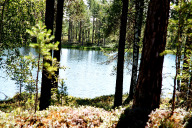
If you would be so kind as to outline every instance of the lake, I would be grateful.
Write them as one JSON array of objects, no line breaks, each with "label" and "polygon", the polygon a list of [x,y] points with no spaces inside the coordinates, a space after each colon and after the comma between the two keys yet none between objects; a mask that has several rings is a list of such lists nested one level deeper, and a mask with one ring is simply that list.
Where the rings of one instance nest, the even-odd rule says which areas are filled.
[{"label": "lake", "polygon": [[[72,96],[84,98],[93,98],[98,96],[114,94],[115,93],[115,89],[116,77],[114,68],[116,65],[116,60],[108,64],[104,63],[108,60],[108,57],[104,55],[104,53],[100,51],[89,50],[87,51],[83,50],[71,49],[66,49],[62,48],[61,53],[61,66],[68,67],[65,71],[60,69],[60,77],[64,79],[68,90],[68,94]],[[162,94],[165,96],[172,96],[168,93],[171,93],[173,89],[173,78],[175,74],[175,55],[167,54],[164,59],[163,78],[163,83]],[[7,77],[3,70],[1,68],[0,73],[0,79],[1,83],[0,88],[0,100],[4,99],[6,97],[1,93],[3,93],[10,97],[14,96],[18,91],[17,87],[14,81]],[[123,92],[128,94],[131,76],[131,71],[130,73],[131,66],[127,60],[125,63],[124,73]],[[35,50],[30,48],[26,49],[25,47],[20,49],[21,54],[26,55],[30,52],[35,54]],[[39,86],[40,89],[40,83]]]}]

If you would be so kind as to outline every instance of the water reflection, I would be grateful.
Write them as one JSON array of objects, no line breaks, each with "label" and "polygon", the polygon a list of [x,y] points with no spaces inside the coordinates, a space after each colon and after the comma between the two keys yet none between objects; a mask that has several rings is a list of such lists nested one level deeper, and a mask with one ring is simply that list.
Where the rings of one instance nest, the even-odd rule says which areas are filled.
[{"label": "water reflection", "polygon": [[[103,64],[101,63],[106,61],[108,57],[103,54],[103,52],[99,51],[95,51],[91,50],[87,51],[72,49],[62,49],[61,52],[61,66],[64,66],[68,68],[64,71],[65,70],[60,70],[60,77],[64,79],[65,79],[65,83],[67,86],[69,95],[85,98],[93,98],[97,96],[113,94],[115,93],[115,85],[116,77],[115,75],[111,75],[112,73],[113,67],[116,66],[116,61],[111,62],[113,63],[107,64]],[[163,77],[163,94],[168,95],[166,94],[172,92],[173,76],[174,78],[175,70],[174,66],[175,64],[175,56],[173,55],[166,55],[165,58],[164,62]],[[4,84],[1,84],[0,92],[2,92],[11,97],[17,92],[15,82],[11,80],[7,76],[7,80],[1,77],[6,77],[2,69],[0,72],[0,81]],[[130,79],[130,73],[127,68],[131,69],[131,65],[127,66],[130,62],[128,64],[127,60],[125,64],[124,81],[124,86],[123,92],[126,93],[129,91]],[[24,49],[20,49],[21,54],[28,55],[29,51],[35,54],[35,50],[30,48],[22,48]],[[0,99],[4,98],[3,94],[0,94]]]}]

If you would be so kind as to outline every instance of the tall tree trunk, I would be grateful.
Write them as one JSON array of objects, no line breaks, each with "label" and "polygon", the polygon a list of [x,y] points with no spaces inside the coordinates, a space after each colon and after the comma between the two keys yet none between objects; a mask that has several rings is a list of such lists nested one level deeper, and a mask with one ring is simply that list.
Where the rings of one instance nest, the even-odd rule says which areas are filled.
[{"label": "tall tree trunk", "polygon": [[192,33],[192,29],[190,28],[188,28],[187,32],[187,36],[185,45],[184,56],[183,65],[184,63],[183,69],[182,76],[183,74],[182,80],[182,84],[185,88],[185,90],[187,93],[187,103],[186,107],[187,105],[187,111],[190,107],[191,109],[191,103],[192,93],[191,89],[192,91],[192,70],[191,72],[190,67],[192,67],[192,65],[189,60],[190,60],[192,48],[192,36],[190,34]]},{"label": "tall tree trunk", "polygon": [[69,20],[69,24],[68,27],[69,25],[68,30],[68,43],[70,43],[70,22]]},{"label": "tall tree trunk", "polygon": [[68,43],[72,43],[72,23],[71,19],[69,19],[69,23],[68,34]]},{"label": "tall tree trunk", "polygon": [[139,72],[138,81],[136,88],[135,96],[134,97],[133,108],[139,107],[140,108],[144,108],[151,111],[152,110],[159,107],[160,102],[160,98],[162,83],[162,70],[163,66],[164,56],[160,56],[160,52],[161,54],[165,49],[166,44],[166,40],[168,21],[170,0],[151,0],[148,7],[147,20],[144,36],[143,45],[142,57],[141,60]]},{"label": "tall tree trunk", "polygon": [[95,44],[97,44],[97,40],[98,38],[97,33],[98,35],[98,21],[96,17],[95,24]]},{"label": "tall tree trunk", "polygon": [[106,43],[105,38],[105,36],[103,39],[104,45],[105,47],[105,41]]},{"label": "tall tree trunk", "polygon": [[[176,75],[180,75],[181,71],[181,62],[182,58],[181,60],[182,42],[181,40],[183,32],[184,16],[183,18],[182,13],[181,4],[178,0],[178,3],[180,7],[179,12],[178,27],[177,35],[178,35],[176,44],[177,48],[177,54],[176,52],[177,62],[176,69],[178,74]],[[179,77],[177,80],[177,87],[178,91],[181,91],[182,90],[181,85],[181,80]]]},{"label": "tall tree trunk", "polygon": [[120,32],[119,44],[118,53],[117,70],[116,83],[115,94],[114,107],[118,107],[118,106],[122,105],[122,101],[123,85],[123,77],[124,61],[124,53],[125,45],[126,29],[127,21],[128,5],[129,4],[128,0],[122,0],[123,4],[121,19]]},{"label": "tall tree trunk", "polygon": [[[41,93],[40,100],[40,110],[44,110],[45,109],[50,105],[51,93],[52,84],[52,80],[48,78],[49,74],[46,69],[45,66],[43,66],[42,75]],[[53,30],[54,14],[54,5],[55,1],[53,0],[46,0],[46,7],[45,20],[45,24],[48,30],[50,29],[52,30],[52,34],[53,34]],[[46,63],[45,59],[43,59],[43,63]],[[52,62],[48,61],[46,62],[52,64],[50,63]],[[50,52],[52,52],[51,50]]]},{"label": "tall tree trunk", "polygon": [[160,102],[160,98],[162,83],[162,72],[164,56],[160,56],[160,52],[161,53],[165,50],[167,30],[169,11],[170,0],[150,0],[148,8],[147,19],[144,36],[143,43],[143,48],[140,66],[137,86],[136,87],[136,91],[134,97],[132,109],[129,109],[125,110],[125,115],[121,118],[116,127],[117,128],[127,127],[128,128],[143,128],[145,127],[149,117],[148,116],[152,110],[159,107]]},{"label": "tall tree trunk", "polygon": [[78,29],[78,25],[76,23],[76,43],[77,41]]},{"label": "tall tree trunk", "polygon": [[[181,65],[180,67],[181,63],[180,65],[181,61],[181,48],[182,50],[181,46],[181,42],[179,41],[180,37],[180,33],[179,32],[178,39],[178,43],[176,56],[177,60],[176,68],[177,72],[177,75],[181,75],[180,74],[181,69],[180,71]],[[181,91],[181,88],[180,79],[176,79],[177,83],[177,90],[180,91]]]},{"label": "tall tree trunk", "polygon": [[83,47],[84,44],[85,38],[85,29],[82,29],[82,43],[81,41]]},{"label": "tall tree trunk", "polygon": [[[176,73],[174,79],[174,85],[173,89],[172,102],[172,110],[171,114],[172,116],[175,108],[175,102],[176,88],[176,84],[178,72],[177,68],[176,70]],[[178,59],[176,56],[175,61],[175,66],[177,66],[177,61],[178,63],[177,59]]]},{"label": "tall tree trunk", "polygon": [[[183,77],[185,73],[186,74],[189,74],[190,69],[189,71],[189,65],[190,65],[187,60],[189,59],[187,55],[188,55],[190,50],[191,50],[190,46],[191,42],[190,43],[189,38],[188,35],[186,40],[184,52],[183,65],[184,65],[186,66],[183,66],[182,73]],[[181,78],[181,85],[185,86],[187,88],[189,85],[189,80],[190,78],[186,76],[186,77]]]},{"label": "tall tree trunk", "polygon": [[95,18],[93,16],[93,24],[92,37],[92,45],[94,41],[94,34],[95,24],[94,26],[95,21],[94,23]]},{"label": "tall tree trunk", "polygon": [[88,43],[90,43],[90,27],[88,30]]},{"label": "tall tree trunk", "polygon": [[70,24],[70,29],[71,33],[70,31],[71,35],[71,41],[73,44],[74,35],[73,26],[74,28],[73,23],[73,21],[71,21]]},{"label": "tall tree trunk", "polygon": [[101,21],[99,21],[98,24],[99,24],[98,27],[98,46],[100,46],[100,36],[101,32],[100,34],[101,26]]},{"label": "tall tree trunk", "polygon": [[40,48],[38,49],[39,51],[38,59],[37,70],[36,83],[36,87],[35,85],[36,89],[36,93],[35,104],[35,114],[37,110],[38,98],[38,85],[39,77],[40,63],[40,56],[41,58],[40,53]]},{"label": "tall tree trunk", "polygon": [[[57,0],[57,8],[56,23],[55,38],[55,44],[57,41],[60,42],[58,48],[60,49],[56,51],[54,51],[54,57],[58,59],[57,60],[60,64],[60,58],[61,44],[62,27],[63,19],[63,12],[64,0]],[[55,77],[57,77],[53,79],[54,84],[54,88],[55,86],[57,89],[58,85],[59,72],[59,68],[58,69],[55,73]],[[58,67],[60,67],[60,65],[59,63]]]},{"label": "tall tree trunk", "polygon": [[86,29],[85,33],[86,31],[86,39],[85,39],[87,43],[88,41],[88,29]]},{"label": "tall tree trunk", "polygon": [[81,41],[82,35],[81,37],[82,33],[82,21],[80,21],[79,28],[79,43],[81,43]]},{"label": "tall tree trunk", "polygon": [[5,0],[3,4],[3,7],[1,11],[1,15],[0,28],[0,45],[1,45],[3,38],[2,39],[3,33],[2,35],[3,31],[3,25],[4,13],[5,7],[8,2],[9,4],[9,0]]},{"label": "tall tree trunk", "polygon": [[134,37],[133,54],[133,59],[132,70],[131,83],[129,93],[129,95],[125,102],[126,103],[127,101],[127,103],[131,100],[132,100],[134,95],[137,82],[137,72],[138,66],[139,50],[139,45],[138,45],[140,41],[141,32],[143,17],[143,12],[144,0],[135,0],[136,11],[135,18],[135,30]]}]

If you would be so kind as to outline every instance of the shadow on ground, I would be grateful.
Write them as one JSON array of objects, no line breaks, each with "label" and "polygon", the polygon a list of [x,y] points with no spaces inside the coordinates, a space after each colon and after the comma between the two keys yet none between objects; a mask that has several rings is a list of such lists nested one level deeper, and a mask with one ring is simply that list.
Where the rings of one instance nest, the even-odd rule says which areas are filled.
[{"label": "shadow on ground", "polygon": [[148,116],[150,113],[150,111],[146,109],[140,108],[136,108],[130,109],[132,108],[127,108],[123,114],[121,116],[116,128],[145,128],[146,124],[146,122],[147,122],[149,118]]}]

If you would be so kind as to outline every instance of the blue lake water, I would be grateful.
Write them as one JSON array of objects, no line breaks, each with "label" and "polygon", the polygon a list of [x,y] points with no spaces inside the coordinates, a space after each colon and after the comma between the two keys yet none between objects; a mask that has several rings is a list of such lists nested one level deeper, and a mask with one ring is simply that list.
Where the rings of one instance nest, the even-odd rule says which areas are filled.
[{"label": "blue lake water", "polygon": [[[65,71],[60,69],[60,78],[66,79],[64,80],[68,90],[68,94],[74,96],[84,98],[92,98],[103,95],[109,95],[115,93],[115,88],[116,76],[114,70],[115,65],[116,67],[116,60],[108,64],[103,63],[108,60],[108,57],[104,55],[104,53],[100,51],[89,50],[89,51],[80,50],[72,49],[64,49],[64,47],[61,51],[61,66],[68,67]],[[171,95],[168,93],[172,93],[173,83],[173,78],[175,74],[175,55],[170,54],[165,56],[164,62],[163,75],[163,83],[162,94],[165,96]],[[6,97],[1,93],[3,93],[10,97],[14,96],[18,91],[15,81],[11,80],[8,76],[6,76],[5,70],[1,69],[0,72],[0,99],[4,99]],[[125,63],[123,89],[124,94],[129,92],[129,88],[131,76],[130,68],[131,70],[131,65],[126,61]],[[35,53],[35,50],[28,48],[30,49],[20,48],[20,52],[25,55],[30,52]],[[35,76],[37,71],[33,71]],[[40,89],[40,83],[39,86]]]}]

